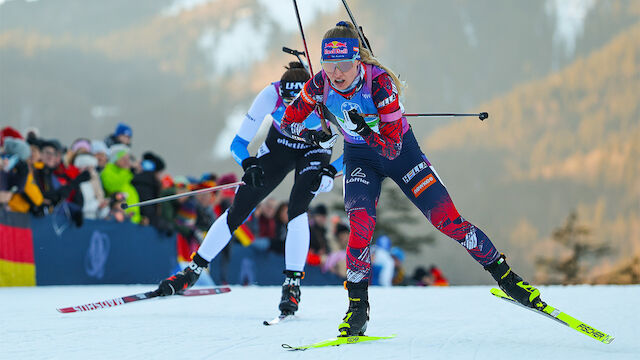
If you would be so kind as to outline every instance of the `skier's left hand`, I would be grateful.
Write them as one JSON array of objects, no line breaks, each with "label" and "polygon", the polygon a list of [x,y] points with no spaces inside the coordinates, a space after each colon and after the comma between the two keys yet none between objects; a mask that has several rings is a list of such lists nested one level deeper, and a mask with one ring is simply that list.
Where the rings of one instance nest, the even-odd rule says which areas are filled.
[{"label": "skier's left hand", "polygon": [[356,132],[359,136],[365,137],[372,132],[371,128],[368,126],[365,120],[358,112],[355,108],[347,112],[346,111],[344,125],[348,130]]},{"label": "skier's left hand", "polygon": [[317,194],[321,192],[329,192],[332,190],[334,182],[334,178],[337,172],[334,166],[328,165],[322,168],[316,179],[312,182],[311,187],[311,191],[313,194]]}]

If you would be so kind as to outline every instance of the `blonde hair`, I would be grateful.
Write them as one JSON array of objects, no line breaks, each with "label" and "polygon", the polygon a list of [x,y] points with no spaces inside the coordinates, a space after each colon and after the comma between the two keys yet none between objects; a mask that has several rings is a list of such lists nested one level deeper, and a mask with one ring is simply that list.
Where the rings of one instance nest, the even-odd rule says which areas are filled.
[{"label": "blonde hair", "polygon": [[347,38],[358,39],[360,56],[363,63],[374,65],[383,69],[392,79],[397,89],[399,95],[401,95],[405,85],[392,70],[380,63],[377,58],[373,56],[369,50],[364,47],[357,31],[352,23],[348,21],[344,21],[349,27],[338,25],[330,29],[324,34],[323,39],[334,38]]}]

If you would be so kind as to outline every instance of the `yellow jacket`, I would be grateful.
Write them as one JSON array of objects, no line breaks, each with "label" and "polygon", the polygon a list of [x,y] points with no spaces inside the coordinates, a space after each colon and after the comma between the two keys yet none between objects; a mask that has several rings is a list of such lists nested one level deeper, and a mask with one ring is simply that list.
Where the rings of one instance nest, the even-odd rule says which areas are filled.
[{"label": "yellow jacket", "polygon": [[[10,200],[8,204],[11,211],[25,213],[29,212],[32,205],[36,206],[40,206],[43,201],[43,196],[41,191],[34,181],[33,172],[29,171],[25,185],[22,193],[15,193]],[[28,199],[23,196],[27,195]]]}]

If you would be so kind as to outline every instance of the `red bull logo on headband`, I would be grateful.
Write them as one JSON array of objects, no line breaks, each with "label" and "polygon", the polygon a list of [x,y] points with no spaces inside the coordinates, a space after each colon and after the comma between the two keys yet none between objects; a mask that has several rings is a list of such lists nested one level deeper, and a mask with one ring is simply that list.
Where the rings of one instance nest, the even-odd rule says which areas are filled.
[{"label": "red bull logo on headband", "polygon": [[357,59],[359,58],[359,43],[357,39],[345,38],[334,38],[330,39],[324,39],[322,42],[322,60],[334,60]]},{"label": "red bull logo on headband", "polygon": [[346,43],[337,41],[332,41],[325,44],[324,45],[323,55],[345,54],[348,54],[348,49]]},{"label": "red bull logo on headband", "polygon": [[347,46],[347,44],[343,42],[335,41],[336,40],[328,42],[324,45],[324,47],[325,49],[330,48],[336,49],[337,48],[346,48]]}]

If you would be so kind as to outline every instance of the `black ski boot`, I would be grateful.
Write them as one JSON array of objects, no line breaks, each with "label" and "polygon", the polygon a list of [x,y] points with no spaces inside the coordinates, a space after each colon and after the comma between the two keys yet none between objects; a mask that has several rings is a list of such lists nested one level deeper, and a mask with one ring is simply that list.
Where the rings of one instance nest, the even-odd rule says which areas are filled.
[{"label": "black ski boot", "polygon": [[366,330],[369,317],[368,286],[368,282],[366,281],[354,283],[346,281],[344,286],[348,289],[349,306],[342,323],[339,326],[340,337],[355,336],[363,336]]},{"label": "black ski boot", "polygon": [[487,270],[497,282],[500,288],[508,295],[523,305],[529,307],[536,309],[542,309],[546,305],[540,298],[540,294],[539,290],[528,283],[515,273],[512,270],[506,262],[506,256],[502,253],[497,261],[485,267],[485,270]]},{"label": "black ski boot", "polygon": [[301,296],[300,287],[300,281],[304,276],[304,272],[286,270],[282,272],[286,275],[285,280],[282,286],[282,294],[279,309],[281,311],[281,315],[293,315],[297,311]]},{"label": "black ski boot", "polygon": [[166,279],[161,282],[157,291],[159,292],[160,296],[165,296],[174,295],[194,285],[198,279],[203,270],[208,266],[208,262],[204,259],[196,252],[188,266],[185,269]]}]

